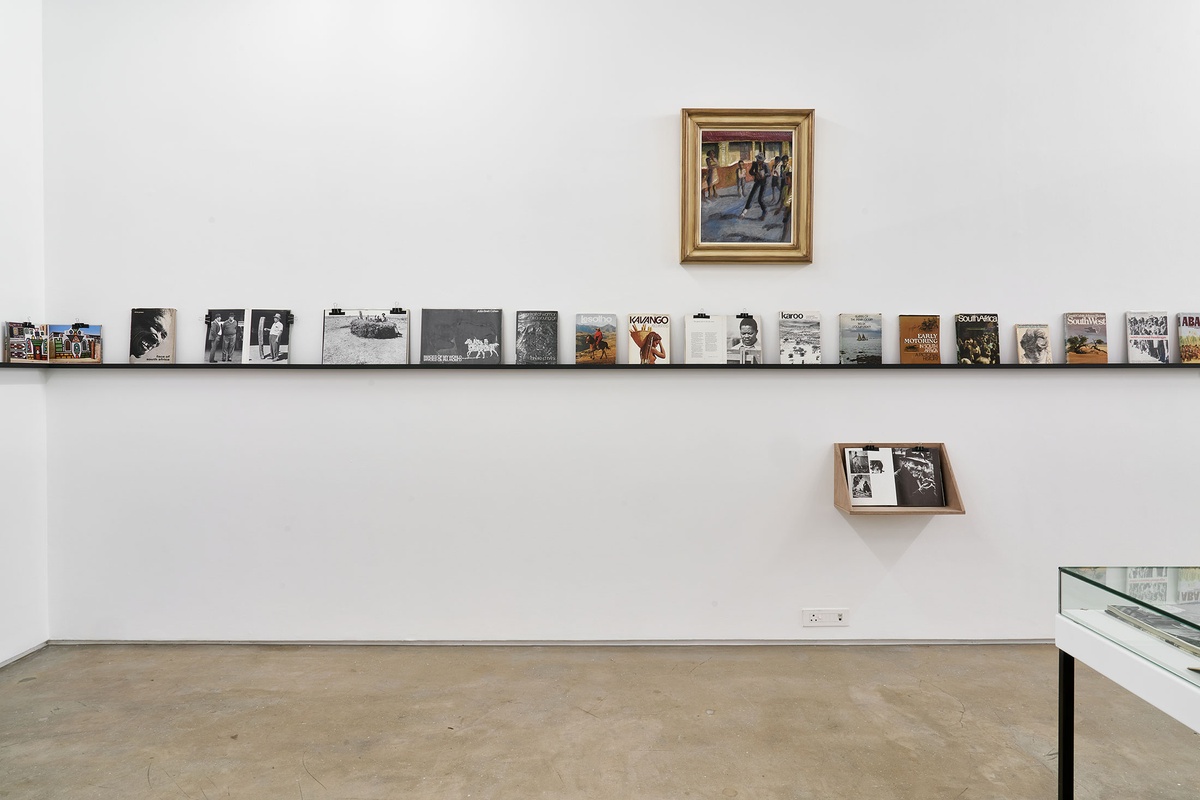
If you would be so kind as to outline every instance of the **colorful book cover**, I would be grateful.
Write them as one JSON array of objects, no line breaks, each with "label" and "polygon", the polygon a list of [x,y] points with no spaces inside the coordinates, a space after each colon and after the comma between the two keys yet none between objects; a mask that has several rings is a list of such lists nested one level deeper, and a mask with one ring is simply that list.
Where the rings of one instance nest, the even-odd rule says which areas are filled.
[{"label": "colorful book cover", "polygon": [[577,364],[596,365],[612,365],[616,363],[618,324],[617,314],[581,313],[576,315],[575,338],[575,359]]},{"label": "colorful book cover", "polygon": [[882,364],[882,313],[844,313],[839,315],[839,364],[868,364],[875,365]]},{"label": "colorful book cover", "polygon": [[518,311],[516,317],[516,364],[558,364],[558,311]]},{"label": "colorful book cover", "polygon": [[779,314],[780,363],[787,365],[821,364],[821,315],[817,312],[790,312],[784,311]]},{"label": "colorful book cover", "polygon": [[991,365],[1000,363],[1000,351],[997,314],[956,314],[955,319],[956,351],[957,363],[961,365]]},{"label": "colorful book cover", "polygon": [[1180,312],[1177,317],[1178,326],[1177,331],[1179,351],[1182,363],[1200,363],[1200,312]]},{"label": "colorful book cover", "polygon": [[1126,318],[1128,345],[1128,363],[1166,364],[1170,362],[1170,354],[1168,332],[1168,316],[1166,312],[1131,311],[1126,313]]},{"label": "colorful book cover", "polygon": [[401,308],[386,309],[329,309],[324,312],[321,364],[353,365],[382,364],[392,365],[407,364],[409,360],[409,313]]},{"label": "colorful book cover", "polygon": [[501,309],[423,309],[421,321],[421,364],[454,364],[476,366],[503,363],[500,350],[502,314]]},{"label": "colorful book cover", "polygon": [[1066,347],[1066,364],[1108,363],[1108,342],[1106,312],[1070,312],[1064,314],[1064,339]]},{"label": "colorful book cover", "polygon": [[4,360],[9,363],[20,364],[32,364],[49,362],[49,341],[46,325],[35,325],[29,322],[5,322],[4,327]]},{"label": "colorful book cover", "polygon": [[1014,325],[1016,341],[1017,364],[1049,364],[1053,363],[1049,325],[1045,323],[1023,323]]},{"label": "colorful book cover", "polygon": [[259,363],[277,365],[286,365],[289,360],[290,322],[292,315],[288,309],[252,309],[250,313],[251,322],[249,340],[246,356],[247,363]]},{"label": "colorful book cover", "polygon": [[243,360],[246,339],[244,331],[247,314],[246,309],[209,309],[207,316],[206,343],[203,363],[216,364],[240,364]]},{"label": "colorful book cover", "polygon": [[664,365],[670,364],[670,316],[666,314],[631,314],[628,318],[627,364]]},{"label": "colorful book cover", "polygon": [[901,364],[941,364],[940,335],[940,315],[899,315],[899,358]]},{"label": "colorful book cover", "polygon": [[69,325],[47,325],[49,361],[56,364],[97,364],[102,362],[102,326],[77,323]]},{"label": "colorful book cover", "polygon": [[131,310],[130,347],[130,363],[175,363],[175,336],[176,310],[172,308],[135,308]]},{"label": "colorful book cover", "polygon": [[760,318],[756,315],[746,314],[726,317],[726,363],[737,365],[758,365],[763,363],[762,327]]}]

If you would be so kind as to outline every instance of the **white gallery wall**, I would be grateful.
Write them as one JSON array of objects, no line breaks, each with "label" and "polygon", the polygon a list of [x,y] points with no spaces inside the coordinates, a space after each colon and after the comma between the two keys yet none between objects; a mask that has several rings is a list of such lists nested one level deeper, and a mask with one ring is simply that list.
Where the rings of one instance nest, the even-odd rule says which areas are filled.
[{"label": "white gallery wall", "polygon": [[[42,5],[40,0],[5,0],[0,3],[0,96],[3,100],[4,122],[0,126],[0,301],[5,319],[41,318],[44,310],[42,131]],[[14,372],[0,372],[0,395],[4,418],[0,425],[0,455],[4,463],[4,479],[0,481],[0,664],[48,640],[47,582],[47,532],[45,383],[42,371]]]},{"label": "white gallery wall", "polygon": [[[108,361],[122,361],[131,306],[176,306],[180,361],[201,360],[205,309],[232,306],[293,308],[293,361],[319,363],[323,307],[502,307],[509,335],[517,309],[558,309],[564,330],[577,312],[673,313],[678,347],[685,313],[761,313],[773,347],[778,310],[820,310],[832,356],[838,312],[882,312],[887,362],[897,360],[896,315],[965,312],[998,313],[1010,362],[1014,322],[1060,322],[1063,311],[1107,311],[1113,360],[1122,361],[1125,310],[1200,311],[1194,220],[1200,216],[1200,109],[1191,99],[1200,70],[1200,8],[1189,2],[770,2],[745,7],[715,2],[286,2],[282,0],[45,0],[44,9],[46,319],[104,323]],[[213,371],[52,371],[45,380],[50,639],[221,640],[589,640],[1022,639],[1051,637],[1059,564],[1196,563],[1190,456],[1200,445],[1193,416],[1200,386],[1193,370],[393,371]],[[680,266],[678,256],[681,107],[815,108],[814,263],[804,266]],[[831,504],[834,442],[945,441],[967,509],[964,517],[848,518]],[[849,607],[848,628],[801,628],[802,607]]]}]

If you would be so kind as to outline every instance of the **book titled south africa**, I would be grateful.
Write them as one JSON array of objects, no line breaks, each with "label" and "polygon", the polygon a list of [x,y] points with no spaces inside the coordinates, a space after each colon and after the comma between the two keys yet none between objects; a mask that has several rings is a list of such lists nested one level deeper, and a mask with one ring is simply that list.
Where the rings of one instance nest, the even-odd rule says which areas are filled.
[{"label": "book titled south africa", "polygon": [[628,340],[627,363],[646,365],[670,365],[670,316],[666,314],[631,314],[628,318]]},{"label": "book titled south africa", "polygon": [[901,364],[937,364],[941,363],[940,342],[940,315],[900,315],[899,323],[899,356]]},{"label": "book titled south africa", "polygon": [[618,320],[617,315],[600,313],[581,313],[576,315],[575,336],[575,360],[577,364],[592,365],[612,365],[616,363]]},{"label": "book titled south africa", "polygon": [[882,365],[882,315],[878,313],[841,313],[839,317],[839,364]]},{"label": "book titled south africa", "polygon": [[1166,364],[1170,362],[1168,331],[1168,314],[1164,312],[1131,311],[1126,314],[1128,345],[1128,363]]},{"label": "book titled south africa", "polygon": [[779,317],[780,363],[786,365],[805,365],[821,363],[821,318],[819,312],[795,312],[781,311]]},{"label": "book titled south africa", "polygon": [[1095,364],[1108,362],[1108,342],[1106,312],[1070,312],[1064,314],[1064,337],[1066,349],[1066,364]]},{"label": "book titled south africa", "polygon": [[1000,351],[997,314],[973,314],[955,314],[956,358],[959,365],[991,365],[1000,363]]},{"label": "book titled south africa", "polygon": [[516,364],[558,364],[558,311],[518,311],[516,317]]}]

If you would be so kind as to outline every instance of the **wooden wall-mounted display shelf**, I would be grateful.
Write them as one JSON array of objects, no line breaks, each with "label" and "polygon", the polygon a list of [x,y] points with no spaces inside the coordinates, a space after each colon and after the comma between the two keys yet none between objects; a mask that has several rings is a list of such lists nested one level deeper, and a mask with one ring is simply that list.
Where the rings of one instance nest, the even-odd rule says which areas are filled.
[{"label": "wooden wall-mounted display shelf", "polygon": [[[943,443],[921,442],[887,443],[883,442],[866,442],[862,443],[838,443],[834,445],[834,505],[849,515],[931,515],[964,514],[965,511],[948,454]],[[850,491],[847,479],[844,452],[846,448],[860,448],[867,445],[890,448],[921,446],[939,450],[942,471],[945,506],[922,507],[878,506],[851,506]]]}]

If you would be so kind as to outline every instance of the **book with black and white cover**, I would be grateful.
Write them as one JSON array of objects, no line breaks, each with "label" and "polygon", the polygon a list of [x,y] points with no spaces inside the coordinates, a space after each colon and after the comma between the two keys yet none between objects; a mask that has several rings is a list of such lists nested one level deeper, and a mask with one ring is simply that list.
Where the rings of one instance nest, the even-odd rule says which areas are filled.
[{"label": "book with black and white cover", "polygon": [[839,317],[839,364],[866,364],[875,365],[882,364],[882,313],[841,313]]},{"label": "book with black and white cover", "polygon": [[501,348],[502,313],[500,309],[423,309],[421,321],[421,364],[455,364],[477,366],[502,363]]},{"label": "book with black and white cover", "polygon": [[997,314],[977,313],[955,314],[956,358],[959,365],[992,365],[1001,363]]},{"label": "book with black and white cover", "polygon": [[381,309],[360,309],[326,309],[324,315],[321,364],[337,365],[400,365],[409,363],[409,312],[402,308]]},{"label": "book with black and white cover", "polygon": [[[1196,656],[1200,656],[1200,631],[1194,627],[1150,608],[1134,605],[1114,605],[1106,606],[1107,613],[1163,641]],[[1195,625],[1200,625],[1200,603],[1180,603],[1176,604],[1160,604],[1158,608]]]},{"label": "book with black and white cover", "polygon": [[129,363],[175,363],[175,338],[176,310],[172,308],[133,308],[131,312],[130,345]]},{"label": "book with black and white cover", "polygon": [[209,310],[205,342],[204,363],[215,364],[242,364],[246,344],[245,327],[247,316],[246,309],[219,308]]},{"label": "book with black and white cover", "polygon": [[580,313],[576,315],[575,338],[575,364],[594,365],[612,365],[616,363],[617,355],[618,320],[617,314],[595,313]]},{"label": "book with black and white cover", "polygon": [[1022,323],[1014,325],[1016,341],[1017,364],[1049,364],[1053,363],[1049,325],[1045,323]]},{"label": "book with black and white cover", "polygon": [[725,315],[710,315],[701,313],[685,317],[685,364],[726,364],[726,350],[725,343],[727,327],[727,319]]},{"label": "book with black and white cover", "polygon": [[102,326],[76,323],[68,325],[51,324],[47,326],[49,361],[54,364],[95,364],[102,363]]},{"label": "book with black and white cover", "polygon": [[1106,312],[1070,312],[1064,314],[1065,364],[1108,363],[1108,343]]},{"label": "book with black and white cover", "polygon": [[897,506],[897,497],[895,477],[895,466],[891,448],[856,448],[846,447],[844,453],[851,506]]},{"label": "book with black and white cover", "polygon": [[647,313],[628,315],[627,363],[646,365],[667,365],[671,363],[670,357],[671,349],[670,315],[664,314]]},{"label": "book with black and white cover", "polygon": [[1168,333],[1168,316],[1166,312],[1143,311],[1128,311],[1126,315],[1128,346],[1128,363],[1170,364],[1170,353]]},{"label": "book with black and white cover", "polygon": [[931,315],[904,314],[899,316],[899,360],[901,364],[941,364],[940,335],[940,315]]},{"label": "book with black and white cover", "polygon": [[779,318],[780,363],[787,365],[808,365],[821,363],[821,316],[819,312],[798,312],[780,311]]},{"label": "book with black and white cover", "polygon": [[757,365],[764,364],[761,321],[758,316],[746,313],[726,318],[726,363],[733,365]]},{"label": "book with black and white cover", "polygon": [[1181,363],[1200,363],[1200,312],[1180,312],[1177,317],[1177,339]]},{"label": "book with black and white cover", "polygon": [[37,325],[27,322],[4,322],[4,344],[3,360],[8,363],[19,364],[35,364],[49,362],[49,341],[46,325]]},{"label": "book with black and white cover", "polygon": [[892,448],[897,505],[903,507],[942,507],[946,505],[944,491],[944,480],[939,449],[916,446]]},{"label": "book with black and white cover", "polygon": [[518,311],[516,315],[516,340],[515,351],[517,364],[558,364],[558,311]]},{"label": "book with black and white cover", "polygon": [[288,309],[251,309],[250,316],[249,342],[246,352],[246,363],[258,363],[276,365],[285,365],[289,362],[290,321],[292,314]]}]

